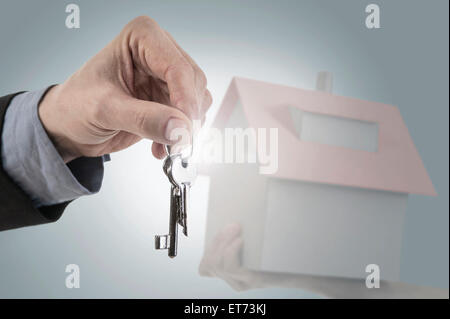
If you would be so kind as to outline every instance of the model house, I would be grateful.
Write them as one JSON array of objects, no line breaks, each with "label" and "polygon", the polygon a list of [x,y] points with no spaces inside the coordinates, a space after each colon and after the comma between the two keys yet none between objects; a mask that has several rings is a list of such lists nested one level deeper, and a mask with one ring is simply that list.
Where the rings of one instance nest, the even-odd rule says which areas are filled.
[{"label": "model house", "polygon": [[360,278],[367,277],[366,266],[373,263],[379,266],[382,280],[398,280],[402,245],[402,232],[409,194],[436,196],[434,188],[398,109],[394,106],[334,95],[326,92],[307,90],[235,77],[231,83],[212,127],[223,130],[229,127],[278,128],[278,170],[272,174],[261,174],[259,170],[261,163],[204,165],[200,171],[210,176],[206,242],[210,242],[217,232],[228,223],[237,222],[242,225],[244,242],[243,265],[254,270],[315,275]]}]

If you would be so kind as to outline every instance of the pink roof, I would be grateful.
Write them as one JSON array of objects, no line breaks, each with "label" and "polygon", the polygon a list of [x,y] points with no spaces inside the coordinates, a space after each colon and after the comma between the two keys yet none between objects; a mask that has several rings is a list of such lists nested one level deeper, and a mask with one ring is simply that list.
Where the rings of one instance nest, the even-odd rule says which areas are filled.
[{"label": "pink roof", "polygon": [[[240,100],[250,126],[256,128],[278,127],[279,148],[278,171],[273,176],[281,178],[365,188],[436,196],[435,190],[405,125],[398,109],[394,106],[324,93],[241,78],[234,78],[231,83],[213,124],[217,128],[223,128],[238,100]],[[378,150],[374,152],[365,151],[299,140],[287,106],[296,107],[304,111],[378,123]]]}]

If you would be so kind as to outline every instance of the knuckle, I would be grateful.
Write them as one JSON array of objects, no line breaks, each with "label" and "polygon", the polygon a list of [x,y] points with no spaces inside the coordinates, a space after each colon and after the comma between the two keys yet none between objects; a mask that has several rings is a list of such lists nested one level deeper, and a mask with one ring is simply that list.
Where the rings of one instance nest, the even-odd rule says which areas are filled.
[{"label": "knuckle", "polygon": [[177,92],[173,93],[171,98],[172,102],[175,107],[180,107],[184,104],[185,100],[185,97],[180,92]]},{"label": "knuckle", "polygon": [[208,109],[211,105],[213,101],[211,94],[209,91],[210,90],[206,90],[205,94],[204,103],[205,107]]},{"label": "knuckle", "polygon": [[187,99],[185,100],[187,100],[184,105],[183,110],[188,116],[191,116],[196,115],[197,110],[197,106],[195,102],[196,101],[194,101]]},{"label": "knuckle", "polygon": [[181,110],[187,115],[191,114],[194,110],[196,103],[195,105],[195,100],[194,100],[185,94],[184,95],[181,91],[180,93],[175,93],[172,100],[175,107],[179,108]]},{"label": "knuckle", "polygon": [[185,59],[181,59],[178,64],[174,67],[178,72],[186,74],[190,74],[194,75],[195,73],[193,66],[186,60]]},{"label": "knuckle", "polygon": [[141,39],[145,38],[151,33],[159,27],[156,21],[150,17],[148,16],[139,16],[132,20],[125,28],[126,31],[134,37]]},{"label": "knuckle", "polygon": [[196,102],[190,102],[185,104],[187,106],[184,106],[183,111],[189,118],[197,119],[199,111],[195,103]]},{"label": "knuckle", "polygon": [[197,67],[197,78],[200,86],[204,89],[207,87],[207,79],[205,74],[201,69]]},{"label": "knuckle", "polygon": [[133,22],[138,26],[151,27],[155,27],[158,25],[156,21],[150,17],[145,15],[143,15],[134,19]]},{"label": "knuckle", "polygon": [[187,75],[194,75],[194,71],[192,67],[188,62],[181,58],[175,62],[168,66],[165,71],[165,79],[168,80],[180,77],[184,77]]}]

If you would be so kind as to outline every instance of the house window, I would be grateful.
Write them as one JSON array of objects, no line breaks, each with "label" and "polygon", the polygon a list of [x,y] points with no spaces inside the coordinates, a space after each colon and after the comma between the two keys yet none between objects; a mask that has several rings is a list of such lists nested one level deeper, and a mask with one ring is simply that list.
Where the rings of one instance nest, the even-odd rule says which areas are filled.
[{"label": "house window", "polygon": [[293,122],[299,138],[304,141],[316,142],[317,143],[349,148],[359,150],[374,152],[378,150],[378,123],[339,117],[303,111],[297,108],[290,107]]}]

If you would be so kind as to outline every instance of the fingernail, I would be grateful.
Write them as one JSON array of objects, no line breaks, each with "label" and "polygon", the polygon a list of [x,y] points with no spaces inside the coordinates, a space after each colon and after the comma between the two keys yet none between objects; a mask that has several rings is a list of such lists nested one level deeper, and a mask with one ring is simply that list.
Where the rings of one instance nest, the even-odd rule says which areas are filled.
[{"label": "fingernail", "polygon": [[183,132],[177,132],[173,130],[178,129],[188,129],[188,126],[186,122],[182,120],[175,118],[171,118],[168,122],[166,127],[165,134],[165,138],[170,141],[176,141],[182,136]]}]

